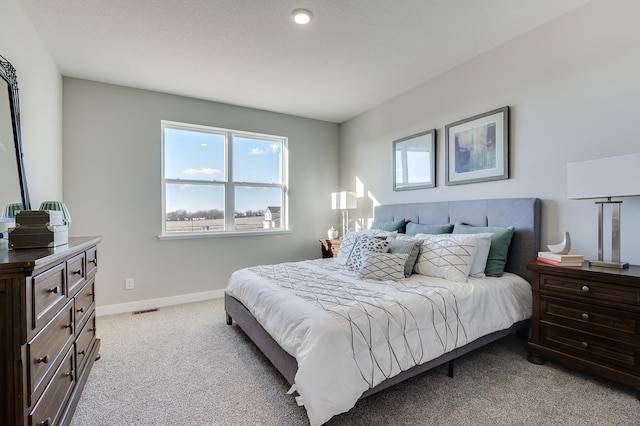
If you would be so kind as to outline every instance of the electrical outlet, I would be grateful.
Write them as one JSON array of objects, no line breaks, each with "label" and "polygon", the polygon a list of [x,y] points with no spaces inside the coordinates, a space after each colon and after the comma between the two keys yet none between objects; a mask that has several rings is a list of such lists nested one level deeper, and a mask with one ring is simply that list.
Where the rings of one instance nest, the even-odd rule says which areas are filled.
[{"label": "electrical outlet", "polygon": [[134,289],[134,279],[132,278],[127,278],[125,281],[125,289],[129,290]]}]

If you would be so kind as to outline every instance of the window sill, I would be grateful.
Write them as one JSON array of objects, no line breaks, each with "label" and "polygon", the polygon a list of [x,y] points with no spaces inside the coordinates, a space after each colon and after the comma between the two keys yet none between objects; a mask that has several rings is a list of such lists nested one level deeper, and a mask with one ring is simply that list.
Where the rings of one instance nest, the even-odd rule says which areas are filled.
[{"label": "window sill", "polygon": [[279,230],[275,231],[239,231],[217,232],[198,233],[198,232],[179,233],[163,234],[158,236],[158,240],[172,240],[193,239],[234,237],[253,236],[266,236],[290,234],[291,230]]}]

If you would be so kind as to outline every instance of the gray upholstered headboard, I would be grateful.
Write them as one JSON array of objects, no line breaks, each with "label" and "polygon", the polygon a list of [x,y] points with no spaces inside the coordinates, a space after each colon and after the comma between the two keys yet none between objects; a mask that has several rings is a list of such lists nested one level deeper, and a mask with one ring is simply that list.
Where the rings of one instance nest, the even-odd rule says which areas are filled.
[{"label": "gray upholstered headboard", "polygon": [[521,276],[529,281],[529,273],[526,267],[526,263],[535,261],[540,245],[540,229],[541,201],[537,198],[509,198],[505,199],[497,199],[462,201],[432,202],[383,205],[374,207],[374,221],[394,221],[402,219],[421,224],[441,224],[463,222],[472,226],[495,226],[499,227],[514,226],[515,230],[509,250],[505,270]]}]

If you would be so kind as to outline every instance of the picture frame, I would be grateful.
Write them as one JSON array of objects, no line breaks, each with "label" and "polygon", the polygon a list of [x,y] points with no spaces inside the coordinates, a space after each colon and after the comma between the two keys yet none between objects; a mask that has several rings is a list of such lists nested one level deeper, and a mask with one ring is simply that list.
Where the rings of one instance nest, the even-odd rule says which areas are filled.
[{"label": "picture frame", "polygon": [[505,106],[455,122],[445,126],[445,148],[446,152],[445,182],[446,186],[509,179],[509,107]]},{"label": "picture frame", "polygon": [[436,186],[436,133],[435,129],[425,131],[393,141],[393,187],[394,191],[399,191],[432,188]]}]

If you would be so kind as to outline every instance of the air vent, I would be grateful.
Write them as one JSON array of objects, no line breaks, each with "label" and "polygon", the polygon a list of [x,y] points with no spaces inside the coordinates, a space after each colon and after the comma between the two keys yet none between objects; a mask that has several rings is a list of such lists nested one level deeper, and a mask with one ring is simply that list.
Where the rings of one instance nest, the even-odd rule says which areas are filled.
[{"label": "air vent", "polygon": [[158,310],[157,308],[152,308],[150,309],[135,311],[132,313],[134,315],[147,313],[159,311]]}]

